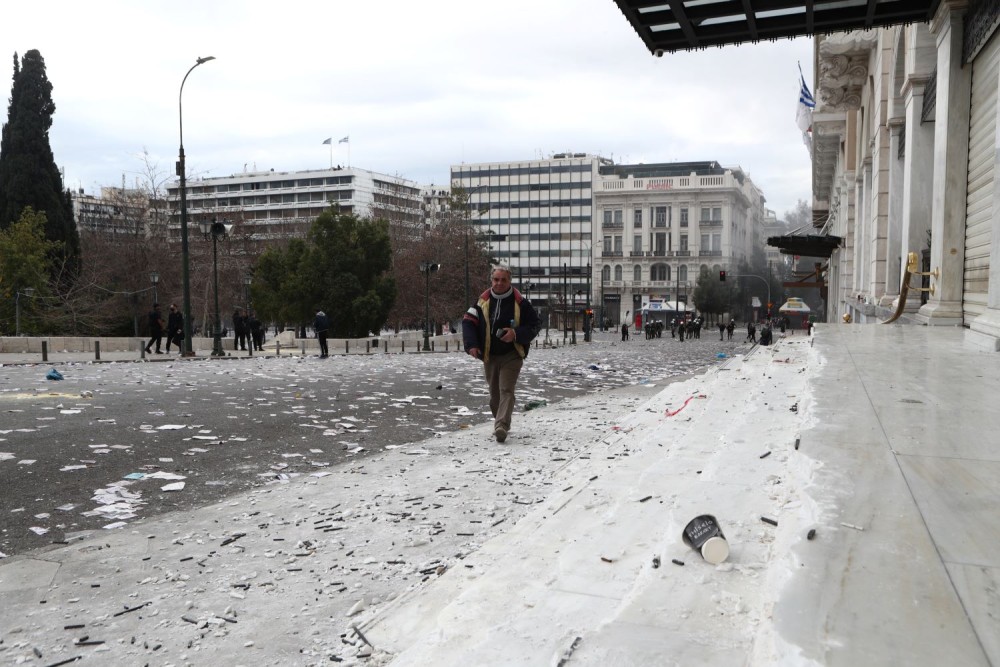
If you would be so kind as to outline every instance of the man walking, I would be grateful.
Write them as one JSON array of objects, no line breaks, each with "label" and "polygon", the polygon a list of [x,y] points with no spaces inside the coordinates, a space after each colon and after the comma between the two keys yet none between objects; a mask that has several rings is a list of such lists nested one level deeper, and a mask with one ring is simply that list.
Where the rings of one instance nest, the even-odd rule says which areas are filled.
[{"label": "man walking", "polygon": [[182,346],[183,332],[183,316],[177,309],[176,304],[171,304],[169,310],[167,322],[167,333],[166,352],[170,353],[171,344],[176,344],[178,353],[183,352]]},{"label": "man walking", "polygon": [[538,315],[528,300],[511,286],[511,271],[505,266],[495,266],[491,273],[491,288],[483,292],[477,303],[469,308],[463,319],[463,332],[464,348],[467,354],[483,361],[485,377],[490,390],[490,406],[494,419],[494,436],[497,442],[504,442],[511,427],[511,418],[515,402],[515,388],[523,362],[540,327]]},{"label": "man walking", "polygon": [[162,354],[161,345],[164,325],[159,304],[155,303],[152,311],[148,314],[148,318],[150,331],[150,339],[145,348],[145,353],[150,354],[154,342],[156,347],[155,354]]}]

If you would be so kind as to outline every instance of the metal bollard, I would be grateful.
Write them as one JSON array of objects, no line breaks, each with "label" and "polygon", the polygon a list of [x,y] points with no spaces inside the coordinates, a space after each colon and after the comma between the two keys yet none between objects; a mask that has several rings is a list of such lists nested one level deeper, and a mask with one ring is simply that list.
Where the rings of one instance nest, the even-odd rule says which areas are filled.
[{"label": "metal bollard", "polygon": [[369,354],[371,350],[370,349],[371,344],[370,341],[366,341],[366,354]]},{"label": "metal bollard", "polygon": [[385,340],[384,343],[384,353],[388,354],[388,340]]},{"label": "metal bollard", "polygon": [[101,359],[100,348],[100,341],[96,340],[94,343],[95,356],[95,360],[99,361]]},{"label": "metal bollard", "polygon": [[42,351],[42,361],[44,362],[48,361],[48,342],[45,340],[41,341]]},{"label": "metal bollard", "polygon": [[402,341],[401,342],[401,353],[405,353],[405,340],[404,340]]},{"label": "metal bollard", "polygon": [[348,355],[350,352],[350,342],[349,340],[345,340],[345,351]]},{"label": "metal bollard", "polygon": [[301,346],[302,351],[302,355],[305,356],[306,352],[306,344],[304,340],[303,339]]},{"label": "metal bollard", "polygon": [[144,343],[142,339],[141,339],[137,342],[139,342],[140,354],[140,358],[141,360],[145,360],[145,347]]},{"label": "metal bollard", "polygon": [[276,356],[279,356],[280,358],[280,349],[281,351],[280,341],[276,341]]}]

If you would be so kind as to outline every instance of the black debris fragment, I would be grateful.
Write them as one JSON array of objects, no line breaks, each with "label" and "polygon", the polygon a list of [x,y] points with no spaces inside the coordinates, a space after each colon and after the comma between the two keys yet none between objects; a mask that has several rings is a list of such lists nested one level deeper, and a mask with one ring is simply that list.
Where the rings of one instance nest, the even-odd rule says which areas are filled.
[{"label": "black debris fragment", "polygon": [[642,503],[646,502],[652,498],[652,495],[650,495],[640,499],[639,502]]},{"label": "black debris fragment", "polygon": [[773,526],[777,526],[778,522],[775,520],[768,517],[761,516],[761,521],[768,524],[769,524]]},{"label": "black debris fragment", "polygon": [[654,569],[659,568],[661,563],[660,558],[659,556],[654,556],[652,560],[652,565]]},{"label": "black debris fragment", "polygon": [[246,533],[236,533],[222,541],[220,546],[225,546],[247,535]]},{"label": "black debris fragment", "polygon": [[771,455],[771,451],[767,451],[759,456],[760,459],[763,459]]},{"label": "black debris fragment", "polygon": [[810,529],[807,534],[807,540],[812,540],[815,538],[816,534],[816,529]]},{"label": "black debris fragment", "polygon": [[685,565],[684,561],[674,558],[673,560],[672,558],[672,563],[680,566],[684,566]]},{"label": "black debris fragment", "polygon": [[121,611],[114,613],[113,616],[116,617],[135,611],[139,610],[151,603],[147,602],[140,605],[130,608],[126,607]]}]

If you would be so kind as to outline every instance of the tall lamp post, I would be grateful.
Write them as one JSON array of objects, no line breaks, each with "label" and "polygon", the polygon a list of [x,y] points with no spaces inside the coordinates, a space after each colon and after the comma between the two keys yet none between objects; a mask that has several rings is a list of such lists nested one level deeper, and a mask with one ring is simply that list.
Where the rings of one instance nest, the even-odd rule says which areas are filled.
[{"label": "tall lamp post", "polygon": [[463,189],[465,196],[465,221],[464,246],[465,300],[466,308],[470,302],[470,285],[469,262],[469,229],[471,225],[471,221],[470,198],[472,194],[487,186],[487,184],[482,184],[468,190]]},{"label": "tall lamp post", "polygon": [[15,330],[15,335],[19,337],[21,335],[20,324],[20,296],[23,295],[30,298],[32,297],[35,290],[31,287],[26,287],[21,290],[16,291],[15,298],[16,321]]},{"label": "tall lamp post", "polygon": [[183,127],[182,98],[184,85],[188,76],[196,67],[204,63],[215,59],[214,56],[198,57],[196,63],[188,71],[183,78],[178,99],[180,140],[179,157],[176,167],[176,172],[179,178],[182,256],[183,317],[184,336],[183,341],[183,356],[193,356],[192,345],[191,309],[189,263],[188,229],[186,190],[185,157],[183,142]]},{"label": "tall lamp post", "polygon": [[211,238],[213,251],[213,278],[214,284],[215,318],[213,337],[213,345],[212,356],[226,356],[222,346],[221,322],[219,301],[217,255],[217,243],[219,238],[225,238],[232,225],[220,222],[213,218],[211,222],[203,221],[199,225],[205,239]]},{"label": "tall lamp post", "polygon": [[152,301],[154,305],[158,303],[157,292],[157,285],[159,280],[159,276],[158,272],[150,272],[149,276],[153,291],[153,297]]},{"label": "tall lamp post", "polygon": [[430,325],[429,312],[429,279],[431,273],[440,269],[440,264],[427,261],[422,261],[419,265],[419,270],[425,274],[425,318],[423,342],[423,351],[430,352],[429,337],[429,329]]},{"label": "tall lamp post", "polygon": [[245,309],[245,315],[249,318],[250,310],[250,289],[252,282],[252,275],[249,273],[245,273],[243,280],[244,287]]}]

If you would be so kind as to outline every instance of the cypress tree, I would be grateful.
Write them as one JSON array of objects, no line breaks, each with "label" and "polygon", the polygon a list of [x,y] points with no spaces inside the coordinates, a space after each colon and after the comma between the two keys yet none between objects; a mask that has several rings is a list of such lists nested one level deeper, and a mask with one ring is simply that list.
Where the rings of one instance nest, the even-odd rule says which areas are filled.
[{"label": "cypress tree", "polygon": [[55,163],[49,140],[49,133],[55,108],[52,98],[52,85],[47,78],[44,60],[38,50],[28,50],[20,61],[15,52],[13,81],[7,121],[3,126],[0,141],[0,229],[6,229],[20,218],[23,210],[29,206],[46,214],[45,239],[62,244],[62,252],[70,267],[75,268],[78,264],[80,245],[69,192],[64,190],[61,175]]}]

